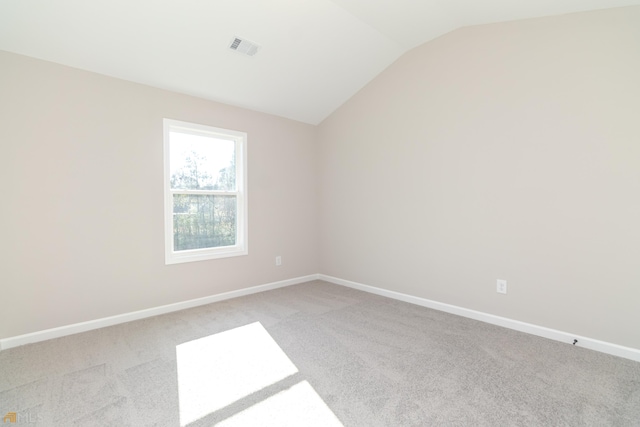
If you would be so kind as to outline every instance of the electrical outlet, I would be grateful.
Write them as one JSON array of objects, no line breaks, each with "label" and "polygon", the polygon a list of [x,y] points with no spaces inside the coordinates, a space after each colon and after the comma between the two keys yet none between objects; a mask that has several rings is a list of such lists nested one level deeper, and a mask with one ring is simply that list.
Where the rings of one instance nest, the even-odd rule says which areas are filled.
[{"label": "electrical outlet", "polygon": [[280,256],[276,256],[275,258],[275,262],[276,266],[280,266],[282,263],[282,257]]},{"label": "electrical outlet", "polygon": [[498,279],[497,282],[497,291],[498,293],[507,294],[507,282],[506,280]]}]

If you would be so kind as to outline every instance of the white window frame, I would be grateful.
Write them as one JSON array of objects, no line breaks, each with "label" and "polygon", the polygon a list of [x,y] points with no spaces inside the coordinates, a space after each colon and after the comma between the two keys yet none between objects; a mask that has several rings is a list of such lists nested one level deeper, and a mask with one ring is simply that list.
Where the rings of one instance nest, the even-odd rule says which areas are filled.
[{"label": "white window frame", "polygon": [[[163,122],[164,138],[164,174],[165,236],[165,264],[172,264],[248,255],[248,240],[247,231],[248,227],[247,194],[247,133],[165,118]],[[236,191],[182,190],[172,190],[170,182],[170,135],[171,131],[233,140],[235,144],[236,168]],[[237,200],[236,225],[236,244],[232,246],[226,246],[178,251],[174,251],[173,198],[174,194],[223,195],[235,195]]]}]

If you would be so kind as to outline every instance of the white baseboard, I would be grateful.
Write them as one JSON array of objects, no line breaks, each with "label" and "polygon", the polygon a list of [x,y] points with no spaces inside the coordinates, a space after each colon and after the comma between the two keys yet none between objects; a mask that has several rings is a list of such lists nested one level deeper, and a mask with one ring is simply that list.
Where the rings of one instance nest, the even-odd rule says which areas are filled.
[{"label": "white baseboard", "polygon": [[114,325],[199,306],[243,296],[302,283],[319,279],[318,273],[312,275],[304,276],[233,291],[166,305],[99,319],[54,328],[8,338],[0,339],[0,351],[14,347],[83,332]]},{"label": "white baseboard", "polygon": [[488,323],[562,342],[572,344],[574,339],[578,340],[576,345],[585,348],[640,362],[640,350],[536,325],[423,298],[375,287],[322,274],[313,274],[285,280],[181,302],[123,314],[64,326],[8,338],[0,339],[0,351],[14,347],[83,332],[199,306],[256,293],[298,284],[318,279],[367,292]]},{"label": "white baseboard", "polygon": [[406,302],[449,313],[496,325],[542,337],[570,344],[577,340],[576,346],[578,346],[640,362],[640,350],[569,333],[494,315],[440,302],[371,286],[322,274],[320,274],[319,279],[335,284],[344,286]]}]

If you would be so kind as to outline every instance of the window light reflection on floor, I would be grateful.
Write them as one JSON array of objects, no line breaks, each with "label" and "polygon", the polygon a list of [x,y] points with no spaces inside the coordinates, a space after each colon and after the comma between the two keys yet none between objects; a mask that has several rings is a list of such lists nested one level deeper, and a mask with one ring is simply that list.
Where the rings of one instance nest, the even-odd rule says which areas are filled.
[{"label": "window light reflection on floor", "polygon": [[273,426],[284,427],[288,426],[295,427],[303,426],[308,427],[325,427],[342,426],[342,424],[307,381],[303,381],[285,390],[276,394],[233,416],[216,425],[222,427]]},{"label": "window light reflection on floor", "polygon": [[[190,423],[215,412],[267,387],[271,386],[299,372],[296,367],[260,323],[257,322],[178,345],[176,349],[180,419],[181,426],[186,426]],[[342,425],[309,384],[305,380],[252,406],[224,421],[222,425],[247,425],[247,418],[257,414],[268,419],[267,413],[273,410],[279,413],[276,425],[288,425],[288,420],[298,419],[295,424],[300,425],[301,419],[296,416],[313,414],[319,420],[336,420],[322,425]],[[295,414],[303,407],[306,413]],[[285,405],[289,413],[282,415]]]}]

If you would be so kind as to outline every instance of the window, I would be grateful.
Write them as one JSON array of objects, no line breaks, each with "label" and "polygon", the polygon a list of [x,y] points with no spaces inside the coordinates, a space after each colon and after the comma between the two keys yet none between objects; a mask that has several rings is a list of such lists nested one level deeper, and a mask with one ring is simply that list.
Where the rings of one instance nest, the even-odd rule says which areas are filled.
[{"label": "window", "polygon": [[247,255],[246,137],[245,133],[168,119],[164,119],[165,254],[165,263],[169,264],[243,255]]}]

